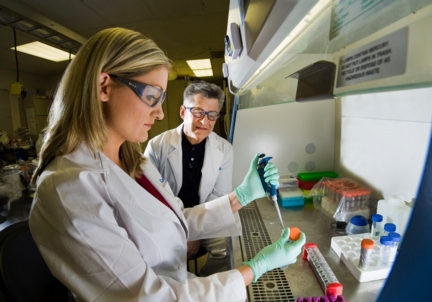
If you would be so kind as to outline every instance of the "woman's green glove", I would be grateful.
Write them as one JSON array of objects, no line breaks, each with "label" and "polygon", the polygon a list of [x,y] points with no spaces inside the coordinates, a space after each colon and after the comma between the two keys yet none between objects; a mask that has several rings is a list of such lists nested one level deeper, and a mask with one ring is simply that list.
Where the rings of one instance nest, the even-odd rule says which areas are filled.
[{"label": "woman's green glove", "polygon": [[265,273],[276,268],[283,267],[296,262],[298,256],[301,252],[302,248],[306,241],[305,233],[301,232],[299,239],[293,242],[289,240],[290,229],[286,228],[280,238],[274,243],[265,247],[252,259],[244,264],[250,266],[254,274],[253,284]]},{"label": "woman's green glove", "polygon": [[[257,167],[260,154],[261,153],[257,153],[251,162],[250,168],[242,183],[234,190],[239,201],[243,206],[245,206],[254,200],[265,196],[265,192],[259,175]],[[276,186],[276,189],[279,185],[279,177],[278,170],[272,162],[268,162],[264,169],[265,172],[264,175],[265,182]]]}]

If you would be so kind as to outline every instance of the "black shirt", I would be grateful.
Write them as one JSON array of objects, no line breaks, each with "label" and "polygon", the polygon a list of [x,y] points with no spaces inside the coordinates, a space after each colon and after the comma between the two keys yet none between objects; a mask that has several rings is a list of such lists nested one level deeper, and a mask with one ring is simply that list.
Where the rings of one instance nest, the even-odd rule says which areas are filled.
[{"label": "black shirt", "polygon": [[185,208],[194,207],[192,206],[198,205],[200,200],[199,195],[199,189],[202,175],[201,170],[202,169],[205,152],[205,146],[207,138],[203,140],[203,141],[196,145],[192,145],[188,140],[186,136],[182,130],[182,147],[183,161],[182,178],[183,176],[182,185],[178,196],[182,201]]}]

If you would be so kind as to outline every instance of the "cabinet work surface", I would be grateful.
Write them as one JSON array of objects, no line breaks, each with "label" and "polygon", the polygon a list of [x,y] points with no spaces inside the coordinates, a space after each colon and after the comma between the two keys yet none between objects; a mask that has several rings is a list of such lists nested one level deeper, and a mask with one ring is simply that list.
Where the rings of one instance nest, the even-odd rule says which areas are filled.
[{"label": "cabinet work surface", "polygon": [[[338,280],[343,286],[343,296],[345,300],[350,302],[363,301],[375,301],[385,283],[385,279],[361,283],[357,280],[344,263],[331,247],[331,238],[337,236],[347,236],[344,234],[339,234],[334,231],[331,226],[332,219],[315,210],[312,203],[306,203],[303,207],[284,208],[280,207],[283,220],[286,227],[291,227],[296,226],[306,234],[306,242],[311,242],[316,244]],[[300,297],[306,297],[323,296],[324,293],[308,261],[303,259],[300,254],[296,263],[290,265],[283,272],[287,280],[293,297],[296,299]],[[281,228],[273,202],[264,197],[255,201],[255,209],[257,209],[262,219],[262,223],[267,231],[269,239],[274,242],[278,239],[281,233]],[[248,241],[246,232],[250,232],[247,225],[251,222],[243,222],[245,216],[241,214],[243,226],[243,237],[237,237],[232,239],[232,264],[236,267],[240,266],[242,262],[246,260],[244,241]],[[249,301],[268,301],[262,298],[256,299],[253,292],[257,292],[249,288],[248,292],[249,296]],[[292,301],[291,297],[289,300],[272,298],[272,301]]]}]

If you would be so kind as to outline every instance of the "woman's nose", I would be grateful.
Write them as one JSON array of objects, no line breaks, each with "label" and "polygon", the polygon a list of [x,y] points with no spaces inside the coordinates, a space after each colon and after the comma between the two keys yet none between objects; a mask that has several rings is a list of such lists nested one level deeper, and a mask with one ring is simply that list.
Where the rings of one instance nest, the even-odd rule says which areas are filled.
[{"label": "woman's nose", "polygon": [[162,105],[160,102],[155,108],[154,106],[154,114],[153,114],[156,118],[156,120],[162,120],[164,118],[164,114],[163,110]]}]

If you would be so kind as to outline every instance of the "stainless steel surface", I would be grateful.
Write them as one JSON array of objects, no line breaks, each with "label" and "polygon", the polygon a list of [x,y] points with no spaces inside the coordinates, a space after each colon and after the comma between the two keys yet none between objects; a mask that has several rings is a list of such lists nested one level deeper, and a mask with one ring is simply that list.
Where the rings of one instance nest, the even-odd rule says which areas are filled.
[{"label": "stainless steel surface", "polygon": [[[346,301],[353,302],[375,301],[386,280],[382,280],[360,283],[355,278],[342,261],[330,247],[332,237],[340,236],[331,229],[330,224],[332,220],[314,209],[313,205],[306,203],[304,207],[286,208],[281,208],[281,214],[286,226],[296,226],[306,234],[307,242],[311,242],[316,243],[321,253],[343,287],[343,295]],[[309,296],[322,296],[324,293],[307,260],[303,260],[299,255],[298,261],[294,264],[289,265],[284,272],[292,293],[295,298]],[[273,202],[264,197],[255,202],[258,208],[270,240],[274,242],[279,238],[281,233],[277,215],[274,209]],[[240,241],[235,238],[233,240],[233,257],[234,267],[241,266],[243,259]]]},{"label": "stainless steel surface", "polygon": [[[243,235],[240,239],[242,254],[245,260],[250,260],[262,249],[272,243],[265,226],[257,206],[256,203],[251,203],[240,211],[240,217],[242,221],[243,231],[242,230]],[[283,302],[295,302],[294,296],[293,296],[286,277],[284,273],[281,269],[274,269],[262,275],[256,283],[249,285],[247,289],[248,293],[249,301],[258,302],[262,301]]]}]

